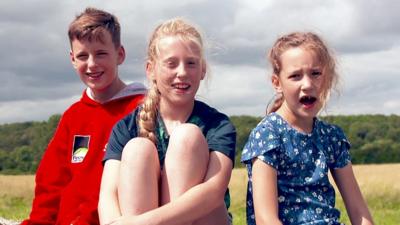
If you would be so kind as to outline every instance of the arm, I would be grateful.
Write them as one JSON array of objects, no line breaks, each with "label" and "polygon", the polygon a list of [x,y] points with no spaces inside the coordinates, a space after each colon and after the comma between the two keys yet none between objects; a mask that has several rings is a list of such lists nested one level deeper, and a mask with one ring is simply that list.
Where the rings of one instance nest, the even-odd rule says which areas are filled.
[{"label": "arm", "polygon": [[[76,218],[71,221],[69,225],[85,225],[98,224],[99,222],[99,218],[97,209],[98,199],[99,198],[85,198],[85,202],[79,205],[79,212],[76,217]],[[92,191],[97,193],[99,193],[94,190]]]},{"label": "arm", "polygon": [[99,198],[98,209],[100,224],[105,224],[121,216],[118,200],[118,183],[119,177],[120,161],[111,159],[106,161],[104,167],[101,183],[100,192]]},{"label": "arm", "polygon": [[67,123],[65,117],[63,116],[52,139],[49,144],[44,154],[36,173],[35,184],[36,182],[35,190],[35,194],[29,219],[22,222],[22,224],[55,224],[58,215],[61,193],[64,187],[70,182],[71,176],[68,165],[70,160],[68,152],[67,127],[68,121]]},{"label": "arm", "polygon": [[232,161],[226,156],[219,152],[211,151],[208,169],[204,182],[193,187],[186,192],[174,201],[160,207],[137,216],[131,216],[121,217],[113,222],[113,224],[140,224],[153,225],[160,224],[164,225],[175,224],[186,224],[205,216],[224,203],[224,195],[229,183],[232,167]]},{"label": "arm", "polygon": [[342,168],[336,169],[332,169],[331,172],[337,186],[342,196],[347,211],[350,218],[351,223],[355,225],[370,225],[374,224],[371,215],[365,202],[354,175],[351,163]]},{"label": "arm", "polygon": [[77,198],[81,200],[78,209],[76,213],[76,217],[72,220],[71,225],[84,225],[99,224],[98,206],[100,189],[100,185],[103,168],[103,164],[100,163],[102,158],[101,155],[100,153],[96,159],[96,163],[91,165],[89,169],[87,166],[86,170],[87,174],[85,175],[77,176],[73,179],[79,179],[78,183],[76,180],[74,182],[82,185],[85,189],[79,191]]},{"label": "arm", "polygon": [[268,224],[272,224],[281,225],[282,224],[278,216],[278,205],[277,174],[276,169],[262,161],[258,159],[253,160],[252,175],[253,197],[256,220],[257,224],[262,225]]}]

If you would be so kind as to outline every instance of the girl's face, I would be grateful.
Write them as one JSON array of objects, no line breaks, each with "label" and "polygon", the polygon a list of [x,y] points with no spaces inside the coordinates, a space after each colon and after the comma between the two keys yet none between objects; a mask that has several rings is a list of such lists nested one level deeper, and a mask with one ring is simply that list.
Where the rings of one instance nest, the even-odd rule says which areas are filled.
[{"label": "girl's face", "polygon": [[187,107],[193,105],[195,96],[200,84],[200,81],[204,78],[206,70],[205,64],[203,61],[200,47],[192,41],[188,41],[172,36],[159,39],[158,45],[159,53],[156,60],[155,68],[148,67],[147,73],[150,79],[155,80],[158,89],[160,93],[160,105],[167,104],[170,106],[179,107]]},{"label": "girl's face", "polygon": [[320,97],[323,90],[324,80],[327,76],[323,72],[323,67],[314,52],[300,47],[287,49],[280,57],[282,70],[279,75],[273,75],[272,82],[277,92],[281,92],[283,95],[284,101],[278,112],[280,112],[283,117],[289,121],[297,121],[300,119],[305,122],[312,122],[314,118],[323,106],[323,99]]}]

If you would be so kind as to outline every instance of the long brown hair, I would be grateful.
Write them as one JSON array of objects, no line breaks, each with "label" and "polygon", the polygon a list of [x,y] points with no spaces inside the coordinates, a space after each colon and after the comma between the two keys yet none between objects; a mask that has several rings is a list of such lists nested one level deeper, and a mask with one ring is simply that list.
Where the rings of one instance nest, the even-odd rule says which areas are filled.
[{"label": "long brown hair", "polygon": [[[338,82],[338,75],[336,69],[336,60],[333,54],[324,42],[318,35],[311,32],[293,32],[278,38],[271,49],[268,54],[268,59],[272,66],[273,74],[279,76],[282,69],[281,55],[290,48],[301,47],[307,50],[314,51],[323,66],[323,72],[328,77],[323,85],[323,90],[320,96],[324,104],[328,100],[331,90],[331,89],[335,89]],[[283,102],[284,97],[281,93],[277,93],[274,97],[271,105],[267,106],[267,114],[274,112],[280,108]]]},{"label": "long brown hair", "polygon": [[[150,38],[147,55],[148,66],[150,66],[151,73],[154,73],[155,68],[159,54],[159,48],[158,43],[163,38],[172,36],[191,41],[197,44],[203,52],[203,43],[201,35],[197,28],[180,18],[174,18],[159,25],[154,31]],[[144,100],[142,110],[140,111],[138,123],[140,129],[139,136],[148,138],[156,144],[156,136],[154,131],[159,104],[160,96],[155,79],[151,79],[150,82],[150,88]],[[201,51],[203,63],[205,63],[203,55]]]}]

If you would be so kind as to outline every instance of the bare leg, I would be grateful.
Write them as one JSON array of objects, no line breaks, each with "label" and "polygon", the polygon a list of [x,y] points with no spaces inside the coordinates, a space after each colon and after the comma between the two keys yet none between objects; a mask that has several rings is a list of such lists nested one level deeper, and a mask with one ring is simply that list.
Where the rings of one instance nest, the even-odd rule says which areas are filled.
[{"label": "bare leg", "polygon": [[161,200],[163,205],[175,199],[192,187],[202,182],[203,182],[207,169],[209,157],[209,152],[207,143],[200,129],[196,126],[192,124],[183,124],[178,127],[176,127],[171,135],[165,160],[164,168],[162,172],[162,193]]},{"label": "bare leg", "polygon": [[[208,169],[209,157],[209,150],[207,142],[200,129],[196,126],[192,124],[183,124],[176,128],[171,135],[166,157],[164,169],[161,176],[162,184],[162,204],[165,204],[175,199],[194,186],[203,182]],[[228,215],[225,205],[221,201],[221,206],[214,210],[206,216],[194,222],[197,225],[224,225],[228,224]]]},{"label": "bare leg", "polygon": [[228,216],[228,212],[226,208],[225,204],[223,204],[206,216],[194,222],[193,225],[229,225]]},{"label": "bare leg", "polygon": [[118,194],[120,207],[122,215],[138,215],[155,208],[159,207],[159,203],[158,184],[160,176],[160,166],[156,147],[151,141],[145,138],[135,138],[130,140],[124,148],[121,160],[120,177],[118,188]]}]

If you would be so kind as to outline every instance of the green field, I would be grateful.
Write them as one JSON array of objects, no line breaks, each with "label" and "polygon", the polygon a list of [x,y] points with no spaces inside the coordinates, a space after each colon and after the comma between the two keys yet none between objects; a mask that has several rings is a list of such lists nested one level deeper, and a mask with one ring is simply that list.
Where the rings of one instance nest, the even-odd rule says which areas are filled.
[{"label": "green field", "polygon": [[[366,200],[376,225],[400,225],[400,164],[386,164],[384,165],[364,165],[354,166],[354,171],[361,190]],[[233,212],[235,225],[245,225],[245,198],[246,190],[247,174],[245,169],[235,169],[233,172],[230,186],[232,198],[232,206],[231,211]],[[341,221],[346,224],[350,224],[349,220],[342,201],[340,194],[337,193],[337,207],[342,211]]]},{"label": "green field", "polygon": [[[355,173],[359,184],[373,216],[376,225],[400,225],[400,164],[387,164],[385,165],[366,165],[354,166]],[[20,220],[28,216],[33,195],[34,180],[34,176],[8,176],[0,175],[0,217],[16,220]],[[245,225],[245,201],[247,177],[245,169],[234,169],[230,185],[232,201],[231,211],[234,216],[234,225]],[[338,206],[342,212],[342,223],[350,224],[341,199],[339,194],[337,200]]]}]

